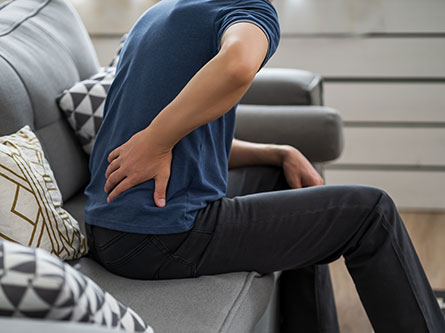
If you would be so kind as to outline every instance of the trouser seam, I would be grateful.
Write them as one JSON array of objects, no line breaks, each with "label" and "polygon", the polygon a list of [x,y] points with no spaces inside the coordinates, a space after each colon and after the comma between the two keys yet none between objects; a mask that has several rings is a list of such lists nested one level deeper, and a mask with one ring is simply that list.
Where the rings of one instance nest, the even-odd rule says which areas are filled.
[{"label": "trouser seam", "polygon": [[104,259],[103,263],[109,265],[114,265],[121,264],[125,262],[137,254],[145,248],[148,244],[152,242],[152,238],[148,234],[137,246],[126,255],[124,257],[117,260],[111,261],[105,261]]},{"label": "trouser seam", "polygon": [[321,325],[320,311],[319,296],[319,287],[318,289],[319,284],[319,280],[320,276],[319,271],[319,267],[316,265],[314,265],[315,275],[314,283],[315,297],[316,308],[317,316],[317,325],[318,331],[322,332]]},{"label": "trouser seam", "polygon": [[127,235],[125,233],[121,233],[116,235],[110,239],[104,244],[100,245],[95,244],[96,249],[99,250],[105,250],[111,246],[116,242],[121,239]]},{"label": "trouser seam", "polygon": [[[153,241],[153,243],[163,254],[172,259],[175,259],[184,263],[188,265],[193,265],[193,262],[185,258],[177,253],[182,245],[183,243],[187,241],[187,239],[186,239],[180,244],[178,249],[175,251],[173,251],[161,241],[158,237],[154,236],[152,237],[157,241]],[[171,260],[168,261],[171,262]]]},{"label": "trouser seam", "polygon": [[[231,306],[225,317],[222,322],[220,328],[218,329],[218,333],[227,332],[228,327],[229,328],[236,314],[237,313],[233,314],[233,311],[237,311],[245,300],[245,296],[243,299],[240,298],[246,295],[245,294],[246,287],[249,291],[251,289],[253,281],[251,280],[253,279],[252,274],[256,274],[254,273],[249,273],[245,278],[242,286],[237,295],[233,301]],[[233,308],[237,305],[238,305],[236,309]]]},{"label": "trouser seam", "polygon": [[[333,206],[317,210],[309,210],[311,211],[303,210],[285,215],[282,214],[265,217],[260,218],[256,219],[249,219],[249,222],[253,223],[255,222],[256,223],[276,218],[287,218],[295,216],[299,216],[311,214],[315,213],[324,212],[328,210],[341,208],[345,209],[356,208],[364,208],[368,209],[372,208],[370,206],[358,205],[351,205],[347,206],[342,205],[338,206]],[[235,223],[224,221],[224,225],[238,224],[239,223]]]},{"label": "trouser seam", "polygon": [[171,256],[173,251],[164,244],[157,236],[153,236],[153,244],[158,248],[161,253],[170,257]]}]

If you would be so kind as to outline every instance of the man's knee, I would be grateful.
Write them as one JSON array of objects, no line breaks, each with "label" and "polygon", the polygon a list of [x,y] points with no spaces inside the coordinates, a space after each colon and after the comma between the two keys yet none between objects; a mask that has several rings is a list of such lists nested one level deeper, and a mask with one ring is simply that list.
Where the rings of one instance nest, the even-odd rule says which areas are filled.
[{"label": "man's knee", "polygon": [[359,204],[365,206],[382,209],[393,209],[395,205],[394,202],[388,193],[383,189],[375,186],[369,185],[350,185],[349,188],[350,193],[352,200],[355,204]]},{"label": "man's knee", "polygon": [[358,194],[363,204],[368,205],[374,211],[384,214],[388,216],[396,211],[397,211],[396,205],[392,198],[384,189],[377,187],[369,185],[357,185]]}]

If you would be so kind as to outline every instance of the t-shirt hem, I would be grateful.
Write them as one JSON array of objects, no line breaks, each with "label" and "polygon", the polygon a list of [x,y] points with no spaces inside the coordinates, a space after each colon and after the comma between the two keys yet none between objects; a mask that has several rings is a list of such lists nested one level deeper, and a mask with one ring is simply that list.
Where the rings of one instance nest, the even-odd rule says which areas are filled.
[{"label": "t-shirt hem", "polygon": [[125,223],[119,221],[88,216],[88,214],[85,214],[85,223],[91,225],[110,229],[125,232],[143,234],[170,234],[177,233],[186,232],[192,229],[194,225],[194,221],[181,225],[158,226],[155,228],[145,228],[142,226],[132,226]]}]

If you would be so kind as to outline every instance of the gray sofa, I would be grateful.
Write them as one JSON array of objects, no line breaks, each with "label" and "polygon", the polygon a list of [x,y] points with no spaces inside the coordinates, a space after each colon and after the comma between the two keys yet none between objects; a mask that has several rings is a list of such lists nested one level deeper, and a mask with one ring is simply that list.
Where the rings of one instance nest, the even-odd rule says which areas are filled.
[{"label": "gray sofa", "polygon": [[[70,4],[64,0],[13,0],[0,4],[0,135],[12,134],[27,123],[36,132],[54,173],[62,193],[65,208],[83,225],[85,196],[83,190],[89,180],[88,157],[83,151],[67,121],[56,105],[55,98],[65,89],[97,72],[100,67],[90,39],[80,19]],[[108,272],[89,258],[85,257],[72,264],[121,301],[134,309],[158,332],[276,332],[278,307],[276,287],[279,273],[261,276],[255,272],[242,272],[191,279],[160,281],[144,281],[122,278]],[[335,110],[322,106],[322,82],[320,77],[304,71],[280,69],[264,69],[258,75],[248,92],[243,98],[237,113],[236,137],[255,142],[270,142],[291,144],[301,150],[322,175],[324,162],[338,158],[343,148],[341,118]],[[230,171],[228,195],[237,176],[237,169]],[[9,326],[12,332],[23,320],[11,320]],[[53,330],[60,332],[60,324]],[[52,328],[48,321],[47,332]],[[84,324],[83,329],[87,332],[89,328]]]}]

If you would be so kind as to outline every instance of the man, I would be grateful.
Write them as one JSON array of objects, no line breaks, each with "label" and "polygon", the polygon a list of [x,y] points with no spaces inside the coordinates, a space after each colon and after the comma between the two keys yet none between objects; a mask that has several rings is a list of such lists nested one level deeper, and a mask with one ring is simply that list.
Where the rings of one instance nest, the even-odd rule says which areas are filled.
[{"label": "man", "polygon": [[[328,271],[324,265],[343,255],[376,332],[439,332],[445,323],[436,300],[393,202],[383,190],[366,186],[319,186],[324,182],[302,154],[292,147],[249,143],[233,139],[236,104],[248,88],[257,72],[277,49],[280,33],[276,11],[269,0],[163,0],[145,13],[133,27],[122,50],[115,78],[107,97],[102,125],[98,133],[90,161],[91,181],[84,193],[88,196],[85,215],[90,248],[93,256],[110,271],[127,277],[147,279],[180,278],[237,271],[253,270],[266,273],[283,270],[284,298],[292,303],[284,308],[285,319],[282,331],[338,332]],[[245,178],[258,177],[269,183],[270,192],[258,193],[248,182],[241,190],[252,194],[230,198],[226,196],[228,168],[255,164],[277,166],[258,176],[246,171]],[[299,311],[292,312],[290,307],[314,310],[302,319]],[[282,185],[279,172],[283,172],[288,184]],[[290,314],[299,320],[293,328]]]}]

